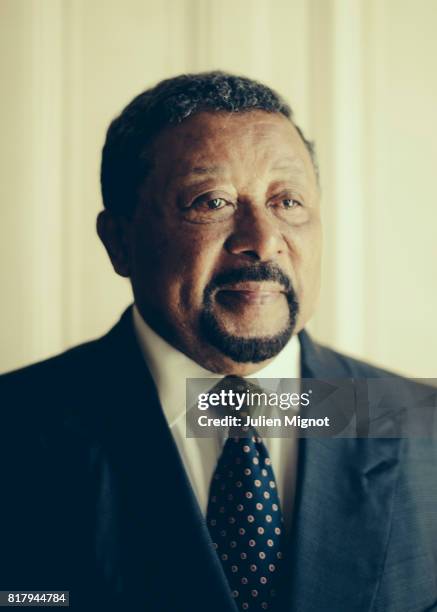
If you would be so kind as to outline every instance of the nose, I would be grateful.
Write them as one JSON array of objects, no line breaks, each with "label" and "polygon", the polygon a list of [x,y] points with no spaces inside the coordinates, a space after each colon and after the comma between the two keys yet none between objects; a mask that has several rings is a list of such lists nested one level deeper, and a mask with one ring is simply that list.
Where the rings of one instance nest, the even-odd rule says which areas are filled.
[{"label": "nose", "polygon": [[228,252],[234,255],[239,255],[254,261],[266,261],[273,260],[284,251],[285,246],[283,237],[278,228],[278,220],[273,217],[269,210],[247,210],[240,215],[236,215],[234,230],[225,243],[225,247]]}]

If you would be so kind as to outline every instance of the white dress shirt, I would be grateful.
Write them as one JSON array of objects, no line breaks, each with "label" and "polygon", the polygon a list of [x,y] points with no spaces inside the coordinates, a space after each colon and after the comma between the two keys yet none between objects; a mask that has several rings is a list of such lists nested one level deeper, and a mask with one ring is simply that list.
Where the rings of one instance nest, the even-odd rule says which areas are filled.
[{"label": "white dress shirt", "polygon": [[[222,378],[223,375],[208,371],[168,343],[150,328],[134,305],[132,310],[134,330],[143,355],[155,383],[164,414],[202,512],[206,515],[210,482],[221,454],[225,437],[218,435],[214,438],[198,438],[186,437],[185,405],[186,391],[186,378]],[[264,437],[263,441],[269,453],[276,480],[286,531],[290,530],[295,489],[297,458],[297,442],[295,437],[285,438],[272,438]],[[247,377],[264,379],[273,378],[300,378],[300,345],[297,336],[293,336],[285,347],[270,364]]]}]

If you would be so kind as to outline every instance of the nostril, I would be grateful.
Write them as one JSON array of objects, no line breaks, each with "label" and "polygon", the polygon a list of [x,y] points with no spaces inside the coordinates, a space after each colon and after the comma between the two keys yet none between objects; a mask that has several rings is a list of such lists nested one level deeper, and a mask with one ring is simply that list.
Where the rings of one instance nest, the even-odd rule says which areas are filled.
[{"label": "nostril", "polygon": [[241,255],[244,255],[254,261],[260,261],[261,258],[257,252],[253,250],[245,250],[241,252]]}]

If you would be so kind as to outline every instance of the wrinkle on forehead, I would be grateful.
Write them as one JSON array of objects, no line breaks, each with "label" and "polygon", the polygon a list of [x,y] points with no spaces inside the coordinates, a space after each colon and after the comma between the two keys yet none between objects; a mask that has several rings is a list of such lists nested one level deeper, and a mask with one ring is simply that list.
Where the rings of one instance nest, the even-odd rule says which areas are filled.
[{"label": "wrinkle on forehead", "polygon": [[[229,173],[230,169],[229,165],[209,165],[191,167],[181,168],[173,175],[189,180],[189,182],[194,181],[198,178],[202,179],[207,178],[219,178],[226,177]],[[266,159],[265,170],[270,173],[291,171],[295,177],[305,174],[305,165],[301,159],[297,157],[284,157],[272,162]]]},{"label": "wrinkle on forehead", "polygon": [[264,111],[251,111],[247,113],[236,114],[219,112],[215,113],[207,112],[197,114],[178,125],[167,128],[157,140],[155,152],[160,161],[159,165],[166,181],[182,180],[189,183],[216,177],[228,177],[235,172],[253,171],[258,175],[288,172],[295,178],[312,180],[312,163],[305,145],[291,121],[279,114],[271,114]]}]

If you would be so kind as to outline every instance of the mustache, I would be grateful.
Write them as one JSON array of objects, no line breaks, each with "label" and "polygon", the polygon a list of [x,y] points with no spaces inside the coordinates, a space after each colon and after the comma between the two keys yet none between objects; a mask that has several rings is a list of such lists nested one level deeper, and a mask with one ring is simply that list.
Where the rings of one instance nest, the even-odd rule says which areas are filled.
[{"label": "mustache", "polygon": [[210,296],[213,291],[221,288],[222,286],[246,281],[270,281],[277,282],[289,295],[294,293],[291,280],[275,263],[262,262],[253,265],[222,272],[216,275],[210,282],[205,289],[205,296]]}]

